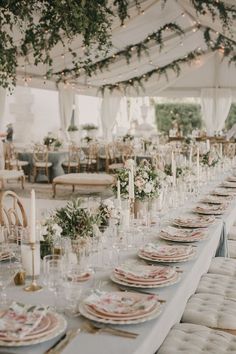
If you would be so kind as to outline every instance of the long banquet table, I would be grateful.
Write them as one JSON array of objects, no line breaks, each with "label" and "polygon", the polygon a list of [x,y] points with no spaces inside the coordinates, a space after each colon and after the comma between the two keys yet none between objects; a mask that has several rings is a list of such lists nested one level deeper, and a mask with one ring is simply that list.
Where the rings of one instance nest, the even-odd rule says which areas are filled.
[{"label": "long banquet table", "polygon": [[[196,243],[196,257],[192,260],[186,262],[178,263],[183,271],[182,277],[179,283],[166,287],[155,290],[151,289],[152,292],[160,295],[160,298],[166,300],[161,315],[155,319],[141,324],[122,326],[122,328],[138,333],[140,335],[135,339],[130,339],[114,336],[107,334],[92,334],[81,332],[69,344],[63,351],[64,354],[147,354],[154,354],[160,346],[173,325],[180,321],[184,309],[189,298],[195,291],[202,275],[207,272],[212,258],[216,253],[220,242],[233,224],[236,213],[236,200],[233,200],[223,217],[218,217],[213,225],[209,229],[209,236],[206,240]],[[53,296],[45,287],[43,291],[34,293],[27,293],[20,287],[12,287],[8,288],[8,295],[9,299],[32,304],[42,304],[53,305]],[[42,354],[57,340],[56,338],[49,342],[27,347],[15,348],[6,348],[0,347],[0,353]],[[68,318],[68,324],[69,328],[79,328],[85,320],[80,316],[76,318]],[[108,280],[110,271],[103,271],[96,275],[97,279],[104,280]],[[106,285],[106,290],[117,290],[117,286],[109,280]],[[129,257],[137,258],[134,251],[124,257]]]}]

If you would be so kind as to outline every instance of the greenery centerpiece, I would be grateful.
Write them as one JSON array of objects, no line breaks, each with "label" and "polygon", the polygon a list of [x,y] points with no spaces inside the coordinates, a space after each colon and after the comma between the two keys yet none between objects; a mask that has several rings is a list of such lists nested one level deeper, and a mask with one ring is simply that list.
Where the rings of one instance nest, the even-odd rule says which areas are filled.
[{"label": "greenery centerpiece", "polygon": [[200,161],[203,166],[212,167],[216,166],[220,161],[220,158],[217,152],[209,151],[202,155]]},{"label": "greenery centerpiece", "polygon": [[72,125],[72,124],[68,127],[67,131],[70,132],[77,132],[78,131],[78,127],[76,125]]},{"label": "greenery centerpiece", "polygon": [[49,148],[47,149],[54,148],[52,149],[56,150],[62,146],[62,141],[56,137],[52,136],[54,135],[49,134],[48,135],[44,137],[43,142],[43,144],[47,146]]},{"label": "greenery centerpiece", "polygon": [[[158,197],[160,190],[161,183],[160,176],[157,170],[147,161],[143,160],[134,170],[134,195],[136,200],[142,200],[142,201]],[[119,169],[116,172],[116,176],[120,181],[120,186],[121,198],[125,199],[129,199],[129,168],[130,170],[129,161],[131,160],[127,160],[125,168]],[[117,194],[117,185],[113,186],[113,191]]]},{"label": "greenery centerpiece", "polygon": [[59,242],[61,238],[65,237],[69,238],[73,240],[84,238],[89,238],[93,236],[94,230],[94,226],[100,224],[100,217],[99,213],[93,213],[88,209],[81,206],[81,199],[78,199],[68,202],[66,206],[61,208],[56,209],[49,217],[45,219],[42,223],[41,257],[43,257],[46,253],[50,252],[54,245]]},{"label": "greenery centerpiece", "polygon": [[109,199],[104,199],[100,204],[98,208],[98,216],[100,220],[100,225],[103,226],[108,226],[109,224],[109,220],[113,219],[117,225],[118,223],[119,225],[120,217],[120,211],[116,208],[114,203],[113,200]]}]

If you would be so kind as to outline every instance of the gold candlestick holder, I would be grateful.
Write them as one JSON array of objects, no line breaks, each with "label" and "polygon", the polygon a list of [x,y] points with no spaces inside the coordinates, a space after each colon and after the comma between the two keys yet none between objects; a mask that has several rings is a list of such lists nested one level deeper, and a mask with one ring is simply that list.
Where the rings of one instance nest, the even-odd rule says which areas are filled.
[{"label": "gold candlestick holder", "polygon": [[25,291],[28,292],[33,292],[41,290],[43,288],[42,286],[37,284],[35,274],[35,263],[34,265],[35,257],[36,244],[35,242],[31,242],[29,243],[32,253],[32,281],[30,285],[24,288]]},{"label": "gold candlestick holder", "polygon": [[130,198],[129,200],[130,214],[132,217],[133,219],[134,217],[134,198]]}]

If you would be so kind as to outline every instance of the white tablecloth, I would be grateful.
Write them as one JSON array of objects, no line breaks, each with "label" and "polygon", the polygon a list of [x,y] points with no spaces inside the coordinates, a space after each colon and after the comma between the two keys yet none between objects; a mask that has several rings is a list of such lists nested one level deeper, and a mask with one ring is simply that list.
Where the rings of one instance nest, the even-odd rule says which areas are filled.
[{"label": "white tablecloth", "polygon": [[[197,254],[194,260],[179,264],[183,270],[182,279],[178,284],[152,291],[160,295],[160,298],[166,300],[162,313],[157,319],[141,324],[124,326],[126,329],[140,334],[136,339],[129,339],[103,334],[94,335],[86,333],[81,333],[67,346],[63,352],[65,354],[152,354],[159,348],[172,326],[180,320],[188,299],[195,291],[201,277],[208,269],[212,258],[215,254],[222,234],[223,219],[225,223],[225,230],[228,231],[234,220],[236,213],[236,201],[233,201],[228,211],[223,218],[219,218],[209,229],[209,238],[201,242],[197,243]],[[26,293],[20,287],[8,288],[8,294],[9,298],[27,303],[37,304],[39,303],[53,305],[53,299],[51,293],[45,288],[42,292],[34,293]],[[25,349],[25,348],[12,349],[0,348],[0,353],[14,353],[41,354],[52,345],[53,341],[46,343]],[[69,327],[79,328],[83,320],[82,316],[74,319],[69,319]],[[101,279],[107,280],[109,276],[109,272],[102,272]],[[109,282],[106,289],[117,289],[116,285]],[[136,257],[135,253],[128,256]]]}]

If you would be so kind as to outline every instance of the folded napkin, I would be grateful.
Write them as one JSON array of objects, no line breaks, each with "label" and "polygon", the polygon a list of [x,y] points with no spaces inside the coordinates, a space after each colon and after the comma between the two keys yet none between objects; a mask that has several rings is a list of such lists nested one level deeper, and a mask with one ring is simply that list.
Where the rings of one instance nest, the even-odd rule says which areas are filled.
[{"label": "folded napkin", "polygon": [[169,226],[167,226],[167,227],[161,230],[161,234],[164,235],[178,238],[182,238],[199,237],[204,235],[204,231],[201,230],[203,229],[199,229],[189,230],[176,228]]},{"label": "folded napkin", "polygon": [[153,256],[162,257],[160,258],[167,257],[173,257],[186,256],[190,255],[193,251],[193,247],[191,246],[162,246],[157,244],[151,243],[147,243],[142,249],[141,247],[141,251],[145,251],[144,252]]},{"label": "folded napkin", "polygon": [[85,299],[84,303],[92,308],[96,311],[110,315],[133,315],[140,312],[152,310],[154,306],[158,303],[158,299],[156,295],[137,294],[131,293],[111,292],[109,293],[104,292],[100,293],[94,293]]},{"label": "folded napkin", "polygon": [[131,264],[127,263],[128,264],[125,263],[115,268],[115,273],[119,274],[125,277],[129,278],[129,277],[137,279],[148,279],[146,280],[166,279],[175,274],[175,269],[170,267],[158,266],[150,266],[146,265],[138,264],[135,265],[135,269]]},{"label": "folded napkin", "polygon": [[38,306],[26,305],[15,302],[13,302],[7,311],[6,310],[0,318],[0,336],[8,337],[14,339],[21,339],[28,335],[38,326],[42,319],[46,314],[49,308],[42,306]]}]

